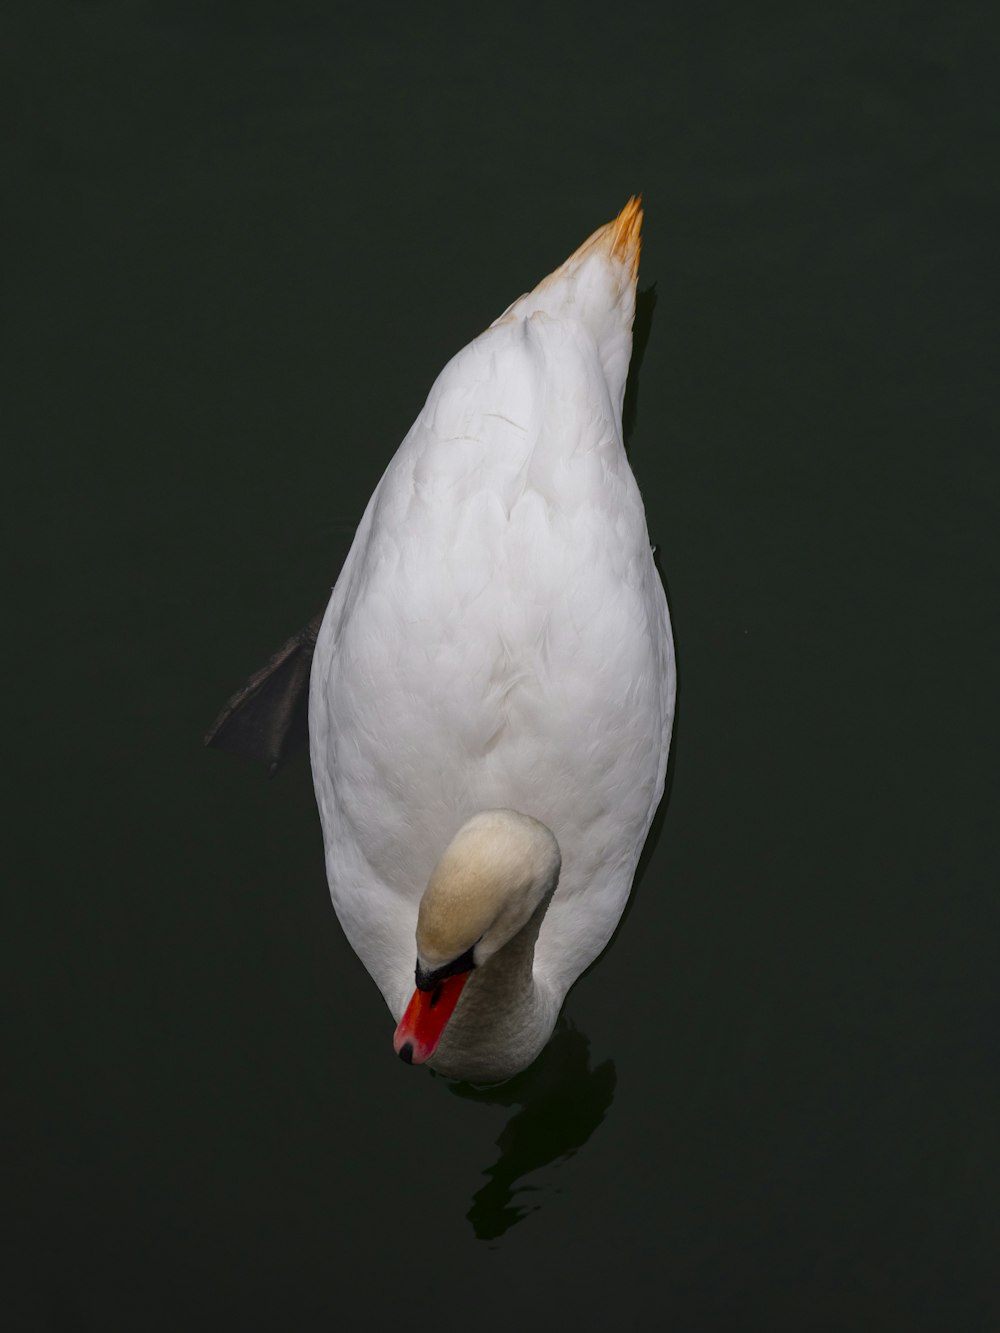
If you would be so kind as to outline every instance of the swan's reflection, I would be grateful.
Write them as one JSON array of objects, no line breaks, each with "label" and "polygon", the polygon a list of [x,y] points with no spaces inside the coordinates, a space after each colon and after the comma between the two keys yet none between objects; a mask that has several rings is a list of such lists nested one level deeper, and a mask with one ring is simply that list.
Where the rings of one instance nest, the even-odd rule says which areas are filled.
[{"label": "swan's reflection", "polygon": [[515,1195],[534,1195],[541,1187],[517,1183],[530,1172],[571,1155],[584,1145],[603,1119],[613,1099],[616,1081],[614,1063],[609,1059],[593,1070],[589,1068],[589,1040],[563,1018],[545,1051],[526,1072],[495,1088],[475,1088],[467,1084],[451,1085],[456,1095],[493,1104],[521,1107],[508,1122],[496,1141],[501,1153],[485,1173],[488,1181],[477,1191],[467,1216],[478,1239],[494,1240],[542,1204],[527,1198],[515,1201]]}]

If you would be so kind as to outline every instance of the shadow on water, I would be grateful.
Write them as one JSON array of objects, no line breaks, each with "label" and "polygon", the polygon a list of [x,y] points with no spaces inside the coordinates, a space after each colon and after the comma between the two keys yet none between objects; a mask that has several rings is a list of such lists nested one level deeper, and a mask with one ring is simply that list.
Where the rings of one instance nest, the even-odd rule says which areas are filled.
[{"label": "shadow on water", "polygon": [[651,333],[657,298],[655,284],[637,293],[633,330],[633,343],[622,413],[623,441],[627,452],[638,420],[639,381],[642,364]]},{"label": "shadow on water", "polygon": [[528,1173],[571,1156],[584,1145],[603,1120],[613,1100],[616,1083],[615,1067],[611,1059],[591,1070],[588,1039],[562,1018],[554,1036],[542,1054],[526,1072],[495,1088],[477,1088],[465,1083],[451,1086],[457,1096],[489,1104],[521,1107],[509,1120],[496,1141],[500,1152],[496,1161],[484,1171],[487,1181],[475,1194],[467,1216],[478,1239],[495,1240],[530,1213],[541,1208],[540,1186],[519,1183]]}]

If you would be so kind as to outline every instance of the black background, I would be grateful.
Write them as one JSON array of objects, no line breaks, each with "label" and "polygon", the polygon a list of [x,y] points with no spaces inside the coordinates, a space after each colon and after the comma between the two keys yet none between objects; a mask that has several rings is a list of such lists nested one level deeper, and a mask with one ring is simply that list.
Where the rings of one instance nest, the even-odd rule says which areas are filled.
[{"label": "black background", "polygon": [[[995,8],[984,4],[673,4],[344,7],[293,0],[212,5],[99,0],[38,6],[1,20],[8,135],[4,495],[9,661],[5,917],[4,1206],[16,1235],[4,1297],[10,1329],[264,1329],[409,1326],[980,1331],[998,1327],[997,638],[996,181]],[[368,496],[445,360],[639,190],[645,194],[644,310],[653,317],[637,382],[630,450],[674,614],[681,685],[669,798],[623,930],[567,1001],[568,1026],[532,1075],[497,1097],[466,1097],[392,1058],[391,1020],[329,908],[308,768],[302,759],[274,779],[200,747],[200,734],[239,680],[322,605]]]}]

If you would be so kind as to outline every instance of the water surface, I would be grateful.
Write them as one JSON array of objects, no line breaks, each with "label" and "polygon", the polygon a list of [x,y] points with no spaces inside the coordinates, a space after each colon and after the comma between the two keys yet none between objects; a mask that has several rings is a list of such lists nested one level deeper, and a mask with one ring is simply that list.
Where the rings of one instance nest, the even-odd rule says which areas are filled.
[{"label": "water surface", "polygon": [[[8,630],[16,643],[10,818],[6,1197],[17,1223],[11,1328],[318,1328],[362,1307],[374,1329],[455,1310],[481,1327],[987,1330],[997,1326],[996,683],[996,410],[991,342],[997,185],[985,148],[996,126],[984,9],[711,6],[607,9],[517,5],[480,20],[457,8],[341,18],[312,4],[140,5],[96,1],[52,6],[33,28],[10,28],[5,85],[15,93],[8,295]],[[537,1068],[498,1094],[471,1096],[392,1058],[390,1018],[332,916],[307,765],[294,763],[272,780],[199,744],[225,695],[322,604],[365,502],[441,364],[640,188],[648,206],[641,286],[656,293],[630,443],[674,617],[681,685],[668,800],[629,915],[612,948],[571,994],[560,1034]]]}]

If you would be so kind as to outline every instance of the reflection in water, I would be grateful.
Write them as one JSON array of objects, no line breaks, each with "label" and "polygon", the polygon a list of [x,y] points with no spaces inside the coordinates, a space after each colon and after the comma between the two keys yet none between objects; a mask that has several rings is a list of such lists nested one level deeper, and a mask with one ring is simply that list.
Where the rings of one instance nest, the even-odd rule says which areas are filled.
[{"label": "reflection in water", "polygon": [[475,1193],[468,1218],[478,1239],[496,1239],[532,1211],[540,1207],[540,1202],[515,1203],[515,1194],[535,1193],[537,1186],[516,1185],[527,1173],[569,1156],[584,1145],[605,1116],[614,1096],[616,1077],[613,1061],[608,1060],[592,1071],[589,1067],[589,1041],[563,1018],[545,1051],[526,1072],[495,1088],[475,1088],[468,1084],[452,1085],[456,1095],[493,1104],[521,1106],[496,1139],[501,1155],[485,1172],[488,1181]]}]

